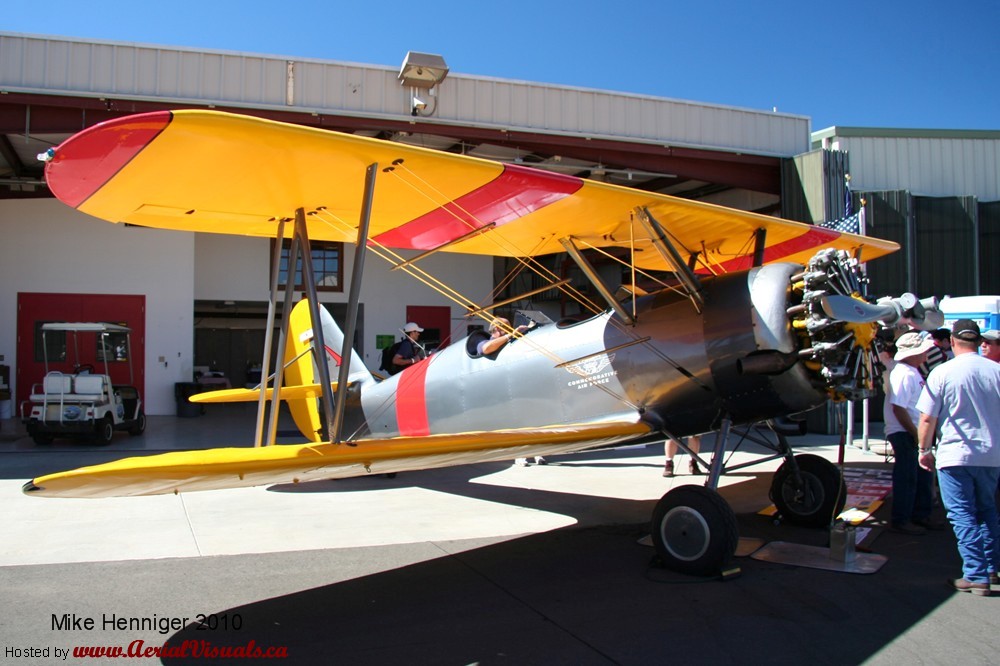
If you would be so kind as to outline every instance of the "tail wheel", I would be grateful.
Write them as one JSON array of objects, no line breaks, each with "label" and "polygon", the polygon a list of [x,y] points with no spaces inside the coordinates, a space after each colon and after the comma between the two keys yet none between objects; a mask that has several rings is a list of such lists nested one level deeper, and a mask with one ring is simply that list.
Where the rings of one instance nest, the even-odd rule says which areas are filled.
[{"label": "tail wheel", "polygon": [[112,442],[114,431],[114,422],[111,416],[106,416],[98,422],[95,428],[95,439],[98,444],[106,445]]},{"label": "tail wheel", "polygon": [[669,492],[660,499],[653,512],[651,530],[654,546],[665,567],[686,574],[708,576],[717,575],[728,567],[737,547],[739,537],[735,515],[731,508],[716,491],[699,486],[683,486]]},{"label": "tail wheel", "polygon": [[795,474],[793,466],[786,461],[774,474],[770,492],[771,499],[784,519],[793,524],[810,527],[822,527],[829,524],[844,508],[846,501],[846,485],[839,470],[834,464],[819,456],[808,454],[795,455],[795,461],[799,474]]}]

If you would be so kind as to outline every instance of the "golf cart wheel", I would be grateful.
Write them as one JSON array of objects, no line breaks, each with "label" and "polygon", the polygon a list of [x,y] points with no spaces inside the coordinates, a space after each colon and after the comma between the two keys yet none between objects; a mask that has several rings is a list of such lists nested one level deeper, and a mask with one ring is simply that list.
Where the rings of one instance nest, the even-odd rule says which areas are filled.
[{"label": "golf cart wheel", "polygon": [[107,445],[112,442],[114,431],[114,422],[111,416],[106,416],[98,422],[95,428],[94,436],[97,443],[103,445]]},{"label": "golf cart wheel", "polygon": [[800,454],[793,457],[799,472],[798,478],[792,466],[787,461],[775,472],[770,491],[770,497],[783,518],[792,524],[809,527],[822,527],[828,525],[844,508],[846,501],[846,485],[839,470],[834,464],[819,456],[808,454]]},{"label": "golf cart wheel", "polygon": [[658,502],[653,512],[651,528],[652,539],[657,553],[665,567],[685,574],[707,576],[718,575],[728,567],[738,544],[738,528],[734,512],[726,502],[716,491],[699,486],[682,486],[667,493]]},{"label": "golf cart wheel", "polygon": [[140,409],[133,424],[129,427],[128,432],[131,436],[137,436],[143,434],[146,424],[146,418],[143,410]]},{"label": "golf cart wheel", "polygon": [[54,438],[50,435],[37,433],[32,435],[32,439],[36,445],[46,445],[51,444]]}]

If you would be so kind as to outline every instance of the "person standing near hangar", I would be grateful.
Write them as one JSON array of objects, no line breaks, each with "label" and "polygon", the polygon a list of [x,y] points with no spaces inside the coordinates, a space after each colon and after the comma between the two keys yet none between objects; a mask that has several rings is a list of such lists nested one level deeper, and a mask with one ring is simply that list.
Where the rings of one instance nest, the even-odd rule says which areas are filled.
[{"label": "person standing near hangar", "polygon": [[[963,561],[963,577],[948,581],[955,590],[989,597],[991,579],[995,579],[1000,566],[1000,525],[995,497],[1000,471],[1000,365],[977,354],[981,336],[979,326],[972,320],[960,319],[952,326],[952,342],[955,358],[933,369],[916,405],[921,414],[918,432],[920,466],[929,471],[937,467],[941,496],[957,540],[959,553]],[[933,448],[937,431],[940,435],[936,455]]]}]

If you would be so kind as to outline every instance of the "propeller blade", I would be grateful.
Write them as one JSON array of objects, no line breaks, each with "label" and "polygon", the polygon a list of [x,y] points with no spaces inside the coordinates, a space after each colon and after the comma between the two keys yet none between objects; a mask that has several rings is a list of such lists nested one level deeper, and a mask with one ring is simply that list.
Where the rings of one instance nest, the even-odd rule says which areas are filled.
[{"label": "propeller blade", "polygon": [[871,323],[879,321],[887,325],[905,324],[919,330],[930,331],[941,327],[944,322],[944,315],[937,307],[937,299],[931,298],[918,301],[912,294],[905,294],[899,298],[883,300],[876,304],[871,304],[848,296],[838,295],[823,296],[820,300],[821,306],[826,315],[835,320],[856,323]]},{"label": "propeller blade", "polygon": [[870,323],[883,320],[893,320],[897,318],[898,312],[891,304],[881,305],[873,305],[848,296],[838,295],[827,295],[820,299],[822,310],[832,319],[854,323]]}]

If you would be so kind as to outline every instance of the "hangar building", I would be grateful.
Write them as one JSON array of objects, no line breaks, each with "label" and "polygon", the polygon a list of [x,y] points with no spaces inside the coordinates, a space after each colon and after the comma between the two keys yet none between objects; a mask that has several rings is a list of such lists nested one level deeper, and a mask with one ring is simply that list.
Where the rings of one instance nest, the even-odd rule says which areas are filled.
[{"label": "hangar building", "polygon": [[[216,370],[235,386],[252,383],[263,339],[273,243],[269,240],[110,225],[74,211],[50,197],[36,156],[78,131],[107,119],[148,111],[184,108],[212,108],[531,166],[808,222],[838,218],[845,213],[845,173],[852,172],[855,207],[867,200],[870,234],[903,242],[907,249],[871,271],[881,293],[908,288],[927,294],[1000,292],[986,258],[996,256],[999,132],[917,132],[836,128],[812,134],[809,117],[616,92],[449,73],[442,57],[409,53],[401,68],[319,60],[0,32],[0,354],[0,364],[9,367],[14,406],[40,377],[35,330],[42,321],[92,319],[128,324],[138,333],[134,353],[149,414],[174,414],[176,384],[191,382],[198,367]],[[432,345],[465,335],[474,322],[443,296],[369,261],[361,294],[361,313],[355,346],[370,368],[377,369],[380,347],[408,320],[420,321]],[[425,267],[478,302],[488,301],[504,268],[501,260],[453,254],[429,257]],[[332,244],[313,249],[322,266],[320,298],[337,317],[344,313],[353,248]],[[405,78],[406,65],[442,65],[445,78],[433,84]],[[953,275],[940,260],[942,248],[955,249],[971,268]],[[567,306],[554,298],[529,304],[558,313]],[[523,293],[533,285],[512,284],[512,293]]]}]

